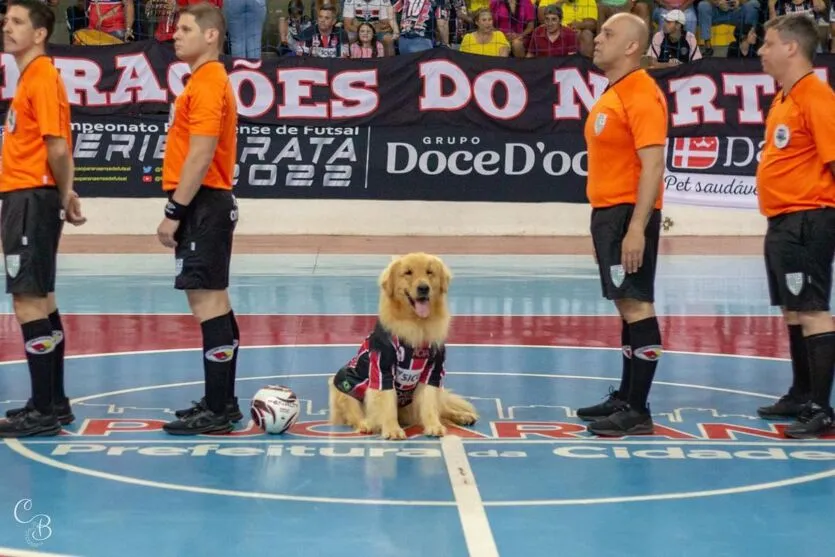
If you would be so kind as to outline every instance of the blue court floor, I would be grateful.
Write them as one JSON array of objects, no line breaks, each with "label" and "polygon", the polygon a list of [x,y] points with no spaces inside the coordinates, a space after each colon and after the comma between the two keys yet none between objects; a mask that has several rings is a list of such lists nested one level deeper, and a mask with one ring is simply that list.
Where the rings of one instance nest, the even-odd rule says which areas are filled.
[{"label": "blue court floor", "polygon": [[[791,376],[789,362],[774,351],[784,331],[768,301],[761,258],[740,256],[661,256],[659,265],[657,309],[659,316],[677,316],[677,327],[661,360],[650,400],[657,427],[653,436],[603,440],[590,436],[574,412],[603,398],[620,376],[619,325],[611,305],[601,298],[595,263],[586,256],[444,256],[455,276],[449,298],[454,317],[446,386],[475,402],[481,421],[440,441],[411,430],[408,441],[392,442],[327,425],[327,378],[355,353],[377,308],[377,278],[388,256],[312,255],[236,255],[230,292],[242,325],[237,391],[243,411],[257,388],[274,382],[292,387],[302,400],[303,416],[290,433],[278,437],[260,433],[244,420],[231,435],[173,438],[159,430],[175,411],[201,396],[203,375],[197,337],[182,293],[172,290],[174,259],[155,255],[62,255],[57,295],[67,325],[67,387],[77,420],[59,437],[0,442],[0,555],[50,554],[107,557],[276,554],[281,556],[374,557],[749,556],[821,554],[835,545],[831,511],[835,506],[835,438],[796,442],[781,437],[781,424],[759,420],[755,409],[783,395]],[[5,354],[0,363],[0,411],[19,405],[29,394],[28,374],[12,317],[2,320]],[[703,350],[710,344],[744,347],[744,354]],[[11,313],[10,300],[3,299],[0,313]]]}]

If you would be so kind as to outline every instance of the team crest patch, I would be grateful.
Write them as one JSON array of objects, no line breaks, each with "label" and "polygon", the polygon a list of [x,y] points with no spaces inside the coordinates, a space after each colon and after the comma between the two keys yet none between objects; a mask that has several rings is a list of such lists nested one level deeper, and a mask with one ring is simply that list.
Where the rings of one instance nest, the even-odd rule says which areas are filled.
[{"label": "team crest patch", "polygon": [[176,275],[180,275],[182,271],[183,267],[183,259],[178,257],[175,261],[175,273]]},{"label": "team crest patch", "polygon": [[6,271],[10,278],[14,278],[18,275],[20,268],[20,255],[7,255],[5,258]]},{"label": "team crest patch", "polygon": [[786,147],[790,140],[790,132],[788,126],[780,124],[776,128],[774,134],[773,140],[774,144],[778,149],[782,149]]},{"label": "team crest patch", "polygon": [[622,265],[614,265],[610,267],[610,277],[615,287],[620,287],[625,279],[625,271]]},{"label": "team crest patch", "polygon": [[217,347],[209,350],[205,353],[205,358],[210,361],[217,362],[225,362],[229,361],[233,358],[235,347],[230,345]]},{"label": "team crest patch", "polygon": [[53,336],[43,336],[32,339],[25,343],[25,351],[34,355],[50,353],[55,349],[55,342]]},{"label": "team crest patch", "polygon": [[16,112],[12,109],[10,109],[7,116],[6,127],[5,127],[10,133],[14,133],[16,126]]},{"label": "team crest patch", "polygon": [[651,345],[638,348],[633,352],[634,356],[640,359],[648,361],[657,361],[661,356],[663,352],[662,346],[658,345]]},{"label": "team crest patch", "polygon": [[795,296],[799,295],[803,288],[804,282],[804,273],[787,273],[785,276],[786,284],[789,291]]},{"label": "team crest patch", "polygon": [[606,124],[607,119],[607,115],[603,113],[597,115],[594,124],[594,129],[595,135],[599,135],[604,129]]}]

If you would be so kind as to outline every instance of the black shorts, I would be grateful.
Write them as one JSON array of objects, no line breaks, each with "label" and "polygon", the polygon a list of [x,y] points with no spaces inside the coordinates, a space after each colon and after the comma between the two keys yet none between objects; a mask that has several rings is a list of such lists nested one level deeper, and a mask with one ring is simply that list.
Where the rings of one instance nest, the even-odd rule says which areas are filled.
[{"label": "black shorts", "polygon": [[191,203],[185,216],[181,221],[175,236],[177,244],[175,249],[176,267],[175,290],[225,290],[229,284],[230,266],[234,231],[238,220],[238,209],[236,200],[231,191],[202,187]]},{"label": "black shorts", "polygon": [[780,306],[790,311],[829,311],[832,282],[833,257],[835,253],[835,208],[821,208],[790,213],[770,218],[765,238],[764,253],[770,298],[772,306]]},{"label": "black shorts", "polygon": [[55,291],[57,260],[57,254],[64,221],[64,212],[61,204],[59,191],[54,187],[38,187],[36,188],[13,191],[3,194],[0,216],[0,227],[6,274],[6,292],[10,294],[24,294],[38,296],[44,296]]},{"label": "black shorts", "polygon": [[645,247],[642,265],[636,273],[626,275],[621,262],[621,245],[627,231],[634,207],[629,203],[610,207],[593,209],[591,219],[591,233],[597,260],[603,297],[611,300],[630,299],[654,303],[654,288],[661,222],[661,211],[656,209],[651,214],[645,232]]}]

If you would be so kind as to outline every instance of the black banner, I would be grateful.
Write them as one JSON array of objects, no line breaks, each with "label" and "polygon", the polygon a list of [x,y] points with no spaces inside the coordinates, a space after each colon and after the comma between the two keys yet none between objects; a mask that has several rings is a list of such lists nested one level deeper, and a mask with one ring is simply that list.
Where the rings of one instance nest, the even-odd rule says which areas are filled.
[{"label": "black banner", "polygon": [[[239,137],[236,193],[242,197],[547,202],[585,202],[586,155],[582,129],[588,110],[607,85],[604,75],[587,60],[580,57],[517,60],[469,55],[446,49],[436,49],[417,54],[372,60],[340,60],[288,57],[260,62],[224,59],[239,97]],[[176,59],[170,46],[151,41],[104,47],[53,46],[50,53],[65,79],[72,106],[77,189],[85,196],[132,197],[159,196],[168,108],[187,80],[188,67]],[[670,103],[667,188],[689,193],[703,187],[733,189],[750,196],[764,128],[764,118],[775,91],[775,82],[763,73],[758,60],[706,59],[689,64],[653,72]],[[14,93],[18,72],[12,56],[0,55],[0,102],[5,106]],[[818,74],[835,86],[835,55],[826,54],[816,60]]]}]

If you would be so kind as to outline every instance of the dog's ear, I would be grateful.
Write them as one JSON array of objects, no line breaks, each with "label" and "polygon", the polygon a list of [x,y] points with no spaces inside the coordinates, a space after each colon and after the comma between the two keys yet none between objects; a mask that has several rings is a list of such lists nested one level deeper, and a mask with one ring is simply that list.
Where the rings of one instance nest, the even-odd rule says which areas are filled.
[{"label": "dog's ear", "polygon": [[452,279],[452,274],[450,270],[444,263],[444,262],[438,259],[441,277],[441,283],[440,287],[443,294],[447,293],[449,289],[450,283]]},{"label": "dog's ear", "polygon": [[379,277],[379,285],[389,298],[394,297],[394,291],[396,279],[396,274],[400,263],[399,258],[394,258],[389,264]]}]

